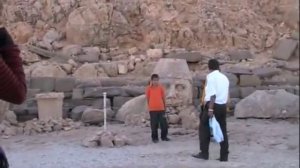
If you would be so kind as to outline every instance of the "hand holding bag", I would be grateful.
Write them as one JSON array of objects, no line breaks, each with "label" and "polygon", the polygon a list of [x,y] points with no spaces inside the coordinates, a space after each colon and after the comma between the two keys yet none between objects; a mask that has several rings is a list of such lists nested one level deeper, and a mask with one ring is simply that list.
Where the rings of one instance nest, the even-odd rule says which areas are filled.
[{"label": "hand holding bag", "polygon": [[224,141],[224,139],[222,131],[218,122],[215,117],[216,116],[212,116],[209,120],[209,125],[211,129],[211,132],[215,141],[218,143],[222,143],[220,142]]}]

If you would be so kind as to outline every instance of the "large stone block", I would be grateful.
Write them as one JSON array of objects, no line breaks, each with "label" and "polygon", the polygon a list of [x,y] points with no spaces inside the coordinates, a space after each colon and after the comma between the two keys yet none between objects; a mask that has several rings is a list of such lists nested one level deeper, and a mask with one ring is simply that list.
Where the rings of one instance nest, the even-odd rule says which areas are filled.
[{"label": "large stone block", "polygon": [[55,78],[51,77],[35,77],[31,78],[31,83],[30,81],[31,85],[30,88],[35,89],[39,89],[43,92],[50,92],[54,91],[55,83]]},{"label": "large stone block", "polygon": [[249,50],[232,50],[234,51],[230,51],[228,54],[230,58],[230,60],[234,60],[239,61],[246,59],[252,59],[254,58],[252,54]]},{"label": "large stone block", "polygon": [[232,68],[228,68],[223,71],[229,73],[230,73],[238,75],[251,75],[253,74],[251,70],[249,69],[238,67],[230,67]]},{"label": "large stone block", "polygon": [[256,89],[253,87],[241,87],[240,90],[240,94],[241,98],[245,98],[254,92],[255,92]]},{"label": "large stone block", "polygon": [[55,91],[58,92],[68,92],[72,91],[75,86],[75,78],[71,77],[67,77],[63,78],[56,78],[55,83]]},{"label": "large stone block", "polygon": [[277,59],[283,60],[287,60],[294,55],[297,48],[298,42],[297,40],[289,39],[283,39],[279,41],[275,50],[273,53],[273,57]]},{"label": "large stone block", "polygon": [[234,114],[236,118],[299,118],[299,96],[294,95],[289,93],[284,90],[273,90],[265,91],[259,90],[250,95],[246,98],[242,100],[236,105],[235,112]]},{"label": "large stone block", "polygon": [[118,87],[97,87],[95,88],[88,88],[84,89],[84,93],[83,97],[86,98],[99,98],[103,97],[103,93],[105,92],[107,93],[107,97],[112,98],[110,97],[121,96],[127,95],[126,94],[122,88]]},{"label": "large stone block", "polygon": [[27,99],[34,98],[36,94],[40,93],[42,91],[39,89],[29,89],[31,88],[27,89],[27,96],[26,94]]},{"label": "large stone block", "polygon": [[236,75],[231,73],[224,73],[228,79],[230,83],[231,88],[232,87],[237,85],[238,81],[238,79]]},{"label": "large stone block", "polygon": [[72,95],[72,99],[83,99],[83,94],[84,90],[81,88],[75,88],[74,90],[73,88]]},{"label": "large stone block", "polygon": [[239,87],[233,87],[229,89],[230,97],[231,98],[240,98],[241,96],[240,92],[241,92]]},{"label": "large stone block", "polygon": [[252,86],[260,86],[262,82],[258,76],[254,75],[241,75],[240,78],[239,85],[243,87]]},{"label": "large stone block", "polygon": [[38,105],[38,112],[39,120],[49,121],[49,120],[53,119],[57,120],[61,120],[63,117],[63,101],[64,95],[63,93],[59,93],[51,92],[52,93],[38,94],[36,96],[37,101]]},{"label": "large stone block", "polygon": [[[103,109],[104,107],[104,99],[98,99],[94,100],[94,102],[92,103],[92,107],[95,109]],[[106,99],[106,108],[110,108],[111,107],[111,103],[110,99]]]},{"label": "large stone block", "polygon": [[136,97],[141,95],[145,93],[145,87],[141,86],[126,86],[128,87],[123,87],[123,89],[126,95],[130,96],[131,97]]},{"label": "large stone block", "polygon": [[181,53],[171,53],[166,56],[166,58],[180,59],[184,59],[185,60],[189,63],[197,63],[203,60],[204,55],[199,52],[185,52]]},{"label": "large stone block", "polygon": [[259,68],[253,69],[253,73],[258,76],[261,77],[265,78],[269,78],[275,75],[278,75],[281,71],[280,69],[268,67],[263,67]]}]

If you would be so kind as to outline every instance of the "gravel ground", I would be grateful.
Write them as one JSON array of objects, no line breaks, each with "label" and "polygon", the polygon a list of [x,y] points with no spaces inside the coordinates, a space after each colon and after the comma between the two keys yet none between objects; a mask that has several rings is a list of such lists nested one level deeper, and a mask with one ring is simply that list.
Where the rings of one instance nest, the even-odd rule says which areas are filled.
[{"label": "gravel ground", "polygon": [[[30,136],[17,136],[6,139],[1,139],[1,144],[7,153],[8,158],[12,168],[112,168],[194,168],[198,167],[209,168],[245,168],[251,168],[255,167],[262,168],[299,168],[299,124],[286,121],[248,120],[236,120],[229,117],[228,124],[230,149],[229,162],[223,164],[215,159],[219,157],[219,145],[212,143],[210,150],[210,160],[206,161],[196,159],[190,156],[200,151],[198,142],[197,131],[189,131],[179,128],[170,128],[170,134],[171,142],[161,142],[154,144],[149,140],[150,132],[150,128],[134,127],[126,127],[120,124],[110,125],[108,129],[128,135],[135,142],[133,146],[128,146],[120,148],[86,148],[81,146],[81,141],[87,136],[91,135],[102,129],[98,127],[85,127],[78,130],[63,132]],[[175,135],[179,133],[187,135]]]}]

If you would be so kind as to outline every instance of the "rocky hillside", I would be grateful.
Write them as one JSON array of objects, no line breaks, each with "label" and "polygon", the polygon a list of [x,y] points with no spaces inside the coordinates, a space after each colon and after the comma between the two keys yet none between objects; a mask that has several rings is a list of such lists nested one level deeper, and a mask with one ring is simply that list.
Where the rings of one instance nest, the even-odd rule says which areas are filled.
[{"label": "rocky hillside", "polygon": [[230,47],[255,49],[260,51],[272,47],[277,39],[283,36],[287,36],[299,28],[299,5],[297,0],[227,0],[223,1],[219,0],[157,0],[48,0],[2,0],[1,8],[2,10],[2,21],[9,26],[11,31],[20,43],[26,43],[29,39],[34,43],[41,41],[48,30],[53,29],[57,30],[62,35],[47,41],[54,46],[50,46],[43,41],[43,45],[55,49],[62,47],[51,43],[58,40],[60,43],[72,43],[87,46],[94,45],[111,48],[118,47],[137,47],[142,50],[151,47],[172,47],[192,49],[200,49],[213,48],[224,49]]},{"label": "rocky hillside", "polygon": [[[202,55],[216,56],[226,60],[226,52],[231,50],[244,49],[254,54],[254,62],[250,63],[258,67],[270,61],[270,56],[280,39],[299,35],[299,4],[298,0],[177,0],[0,0],[0,24],[5,25],[19,44],[27,44],[21,49],[27,77],[54,77],[63,77],[71,74],[77,78],[113,77],[131,72],[135,72],[143,76],[148,75],[154,65],[150,62],[152,58],[160,58],[174,51],[200,51],[201,54],[191,56],[202,62]],[[191,71],[196,71],[191,65]],[[202,72],[206,67],[200,67]],[[109,65],[106,61],[113,61]]]}]

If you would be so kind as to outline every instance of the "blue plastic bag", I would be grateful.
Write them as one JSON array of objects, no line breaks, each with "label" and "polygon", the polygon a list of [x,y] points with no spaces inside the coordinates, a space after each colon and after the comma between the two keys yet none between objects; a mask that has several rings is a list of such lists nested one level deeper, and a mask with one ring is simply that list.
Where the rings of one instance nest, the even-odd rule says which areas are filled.
[{"label": "blue plastic bag", "polygon": [[218,143],[222,143],[220,142],[224,141],[224,139],[222,131],[218,122],[215,117],[215,116],[211,117],[209,120],[209,124],[211,132],[212,136],[213,134],[213,139]]}]

